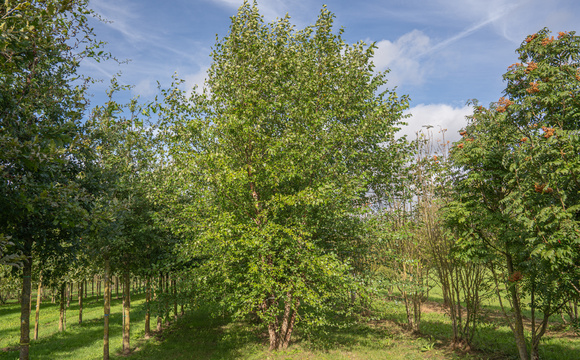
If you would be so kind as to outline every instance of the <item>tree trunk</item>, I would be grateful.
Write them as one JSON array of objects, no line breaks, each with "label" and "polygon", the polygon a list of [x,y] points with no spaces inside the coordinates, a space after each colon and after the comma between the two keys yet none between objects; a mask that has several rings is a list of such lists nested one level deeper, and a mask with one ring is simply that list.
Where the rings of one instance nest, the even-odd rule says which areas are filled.
[{"label": "tree trunk", "polygon": [[111,300],[110,291],[110,282],[109,278],[110,274],[110,263],[108,258],[105,258],[104,281],[104,335],[103,360],[109,360],[109,326],[110,304],[110,298]]},{"label": "tree trunk", "polygon": [[151,292],[151,280],[150,276],[147,276],[146,283],[146,305],[145,326],[145,338],[149,338],[151,334],[150,325],[150,318],[151,310],[150,312]]},{"label": "tree trunk", "polygon": [[32,261],[31,257],[27,257],[23,262],[23,282],[20,301],[21,303],[21,324],[20,347],[20,360],[29,360],[30,324],[29,320],[30,312],[31,281]]},{"label": "tree trunk", "polygon": [[67,287],[66,306],[68,309],[70,306],[70,302],[72,297],[73,287],[73,283],[71,282],[69,283],[67,283]]},{"label": "tree trunk", "polygon": [[177,320],[178,314],[178,310],[177,295],[176,284],[176,280],[174,279],[172,279],[173,294],[174,300],[174,320]]},{"label": "tree trunk", "polygon": [[59,332],[62,332],[66,330],[66,311],[65,307],[66,301],[66,288],[67,284],[68,283],[64,282],[61,285],[60,294],[60,298],[59,319]]},{"label": "tree trunk", "polygon": [[[268,326],[269,340],[270,344],[269,349],[274,350],[286,349],[290,342],[297,314],[297,311],[301,301],[293,299],[292,295],[289,291],[284,302],[284,311],[281,318],[275,317]],[[277,309],[278,305],[278,300],[272,300],[269,304],[266,300],[261,310],[265,312],[269,308]]]},{"label": "tree trunk", "polygon": [[[517,283],[512,283],[514,284],[509,284],[509,288],[512,301],[515,319],[514,324],[514,335],[519,354],[521,360],[528,360],[528,353],[526,344],[525,339],[522,315],[521,310],[519,298],[517,288]],[[511,256],[506,254],[506,260],[508,271],[509,278],[513,278],[514,270]]]},{"label": "tree trunk", "polygon": [[124,320],[123,343],[123,354],[126,355],[130,354],[130,288],[131,290],[130,275],[128,271],[124,275],[124,293],[125,291],[124,298]]},{"label": "tree trunk", "polygon": [[[161,311],[161,305],[159,301],[158,302],[158,306],[157,325],[156,329],[158,333],[159,332],[161,331],[162,322]],[[163,276],[161,273],[158,280],[159,289],[158,291],[160,296],[163,290]]]},{"label": "tree trunk", "polygon": [[114,276],[115,281],[116,293],[116,299],[120,299],[119,294],[119,278],[118,276]]},{"label": "tree trunk", "polygon": [[84,283],[84,281],[80,281],[78,284],[78,293],[79,313],[79,321],[78,319],[79,324],[82,324],[83,303]]},{"label": "tree trunk", "polygon": [[35,319],[34,336],[34,340],[38,340],[39,324],[39,316],[41,299],[42,281],[42,272],[40,272],[38,287],[37,293],[36,308]]}]

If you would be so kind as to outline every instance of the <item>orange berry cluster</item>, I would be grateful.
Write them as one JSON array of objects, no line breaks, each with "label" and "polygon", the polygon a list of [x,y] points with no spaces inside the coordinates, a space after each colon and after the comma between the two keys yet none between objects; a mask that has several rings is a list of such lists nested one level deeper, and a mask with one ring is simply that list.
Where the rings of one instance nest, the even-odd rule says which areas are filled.
[{"label": "orange berry cluster", "polygon": [[552,43],[554,41],[554,37],[553,36],[550,38],[547,37],[541,40],[543,41],[540,43],[544,46],[545,46]]},{"label": "orange berry cluster", "polygon": [[549,128],[545,126],[542,126],[542,130],[544,131],[544,136],[545,138],[549,138],[554,135],[555,131],[555,129],[553,128]]},{"label": "orange berry cluster", "polygon": [[565,36],[568,35],[568,32],[559,32],[558,35],[558,39],[560,39]]},{"label": "orange berry cluster", "polygon": [[526,38],[526,42],[529,43],[537,37],[537,34],[532,34],[534,35],[531,35]]},{"label": "orange berry cluster", "polygon": [[553,189],[549,187],[546,187],[546,184],[536,184],[534,185],[535,189],[535,192],[540,193],[552,193],[553,191]]},{"label": "orange berry cluster", "polygon": [[527,74],[536,69],[537,69],[538,66],[537,65],[535,62],[530,62],[527,67],[525,71],[526,73]]},{"label": "orange berry cluster", "polygon": [[521,272],[519,271],[517,271],[508,277],[508,281],[512,282],[516,282],[522,279],[523,277]]},{"label": "orange berry cluster", "polygon": [[501,97],[498,102],[499,105],[496,110],[499,112],[505,112],[508,106],[512,105],[514,103],[508,99]]},{"label": "orange berry cluster", "polygon": [[522,66],[522,64],[520,63],[515,63],[511,65],[506,69],[509,71],[514,71],[514,72],[516,71],[518,67]]},{"label": "orange berry cluster", "polygon": [[530,94],[535,93],[540,91],[538,86],[537,82],[531,82],[530,85],[530,87],[525,90]]}]

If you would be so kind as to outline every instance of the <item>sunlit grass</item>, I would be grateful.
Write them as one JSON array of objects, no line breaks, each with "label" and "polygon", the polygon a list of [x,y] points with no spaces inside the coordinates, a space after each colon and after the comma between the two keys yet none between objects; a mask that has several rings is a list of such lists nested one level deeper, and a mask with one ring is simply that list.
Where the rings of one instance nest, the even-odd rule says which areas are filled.
[{"label": "sunlit grass", "polygon": [[[159,336],[144,340],[144,294],[133,295],[131,318],[132,330],[131,345],[134,350],[131,359],[312,359],[512,359],[518,357],[510,328],[499,323],[482,324],[474,339],[475,350],[468,353],[461,353],[453,350],[449,343],[452,331],[449,318],[441,311],[433,311],[442,300],[438,291],[434,288],[430,293],[430,310],[423,312],[420,335],[414,335],[404,329],[405,312],[403,303],[386,297],[376,299],[371,319],[351,323],[340,328],[324,328],[306,333],[299,327],[295,333],[291,346],[286,351],[270,352],[267,348],[267,337],[257,326],[243,322],[232,322],[229,318],[213,317],[203,309],[189,312],[174,322]],[[102,297],[98,303],[93,296],[85,304],[83,314],[83,325],[78,325],[78,304],[72,302],[67,312],[67,332],[58,334],[58,304],[44,303],[41,308],[40,340],[31,342],[31,359],[102,359],[103,333],[103,318]],[[562,332],[555,318],[554,329],[546,335],[540,351],[543,360],[580,360],[580,340],[570,332]],[[18,321],[20,308],[18,304],[9,304],[0,307],[0,348],[9,348],[0,352],[0,359],[18,359],[19,326]],[[121,345],[121,300],[113,300],[111,323],[111,358],[126,358],[120,355]],[[494,304],[488,304],[493,310]]]}]

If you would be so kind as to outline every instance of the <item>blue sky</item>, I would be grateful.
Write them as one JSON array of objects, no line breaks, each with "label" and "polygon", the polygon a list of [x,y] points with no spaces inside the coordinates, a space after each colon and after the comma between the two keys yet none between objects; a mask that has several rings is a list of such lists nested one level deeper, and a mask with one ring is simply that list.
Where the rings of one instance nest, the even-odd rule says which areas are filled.
[{"label": "blue sky", "polygon": [[[345,27],[344,39],[351,43],[362,40],[368,43],[376,42],[375,64],[379,70],[391,69],[388,87],[397,86],[398,94],[408,94],[411,99],[409,126],[403,132],[410,134],[427,124],[448,129],[448,138],[455,139],[454,135],[465,123],[464,117],[471,112],[465,104],[470,99],[476,98],[485,105],[500,98],[504,85],[501,77],[507,67],[517,60],[515,50],[527,35],[547,26],[555,35],[559,31],[580,31],[580,1],[576,0],[360,0],[260,0],[258,5],[266,21],[272,21],[288,13],[296,27],[301,28],[314,23],[323,4],[336,15],[335,28]],[[90,6],[111,22],[94,24],[98,39],[108,42],[107,49],[120,59],[131,59],[128,64],[85,62],[81,70],[105,81],[93,87],[93,105],[102,104],[109,77],[121,70],[121,83],[135,85],[131,93],[150,100],[156,92],[157,81],[167,87],[174,72],[186,81],[187,87],[202,83],[211,61],[209,55],[218,35],[221,39],[227,34],[230,20],[244,0],[91,0]]]}]

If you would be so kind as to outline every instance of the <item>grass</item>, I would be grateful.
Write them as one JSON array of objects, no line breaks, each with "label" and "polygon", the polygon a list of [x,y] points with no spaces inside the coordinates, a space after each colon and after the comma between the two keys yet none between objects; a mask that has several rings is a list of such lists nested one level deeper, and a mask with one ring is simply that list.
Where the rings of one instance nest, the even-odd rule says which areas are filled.
[{"label": "grass", "polygon": [[[67,311],[67,325],[66,332],[58,333],[59,305],[48,302],[41,303],[40,315],[39,340],[32,340],[30,348],[31,358],[36,359],[102,359],[103,339],[103,311],[102,296],[98,302],[95,297],[90,297],[83,303],[83,323],[78,325],[78,302],[71,301],[71,305]],[[0,307],[0,359],[18,359],[20,305],[16,303],[10,303]],[[110,354],[115,354],[121,350],[122,322],[122,300],[118,300],[113,296],[111,308],[110,323]],[[144,320],[145,314],[143,294],[131,296],[131,312],[132,338],[139,338],[144,336]],[[35,303],[33,299],[31,318],[31,339],[33,334]]]},{"label": "grass", "polygon": [[[453,350],[449,344],[451,333],[450,321],[439,308],[440,297],[434,290],[422,317],[421,334],[417,336],[406,331],[403,326],[405,315],[404,304],[395,301],[377,300],[372,321],[361,321],[342,328],[322,329],[305,334],[298,327],[290,347],[286,351],[273,352],[267,351],[267,336],[257,327],[247,323],[231,321],[227,318],[213,317],[203,310],[189,312],[172,323],[161,333],[150,339],[144,339],[144,298],[143,294],[132,296],[131,322],[132,326],[131,345],[135,350],[128,358],[137,360],[154,359],[277,359],[410,359],[516,359],[517,355],[512,334],[509,328],[498,322],[484,324],[477,332],[474,343],[477,350],[464,353]],[[83,325],[78,324],[78,304],[73,302],[67,312],[67,332],[58,333],[58,305],[47,303],[41,304],[41,327],[38,341],[32,341],[30,350],[32,359],[102,359],[103,333],[103,317],[102,302],[93,297],[86,301],[83,313]],[[580,339],[572,333],[563,331],[556,317],[541,346],[542,360],[574,360],[580,358]],[[14,303],[0,306],[0,355],[0,359],[18,359],[19,326],[18,322],[20,307]],[[113,300],[111,315],[111,359],[127,358],[120,355],[122,317],[120,300]],[[491,302],[488,311],[497,311]]]}]

